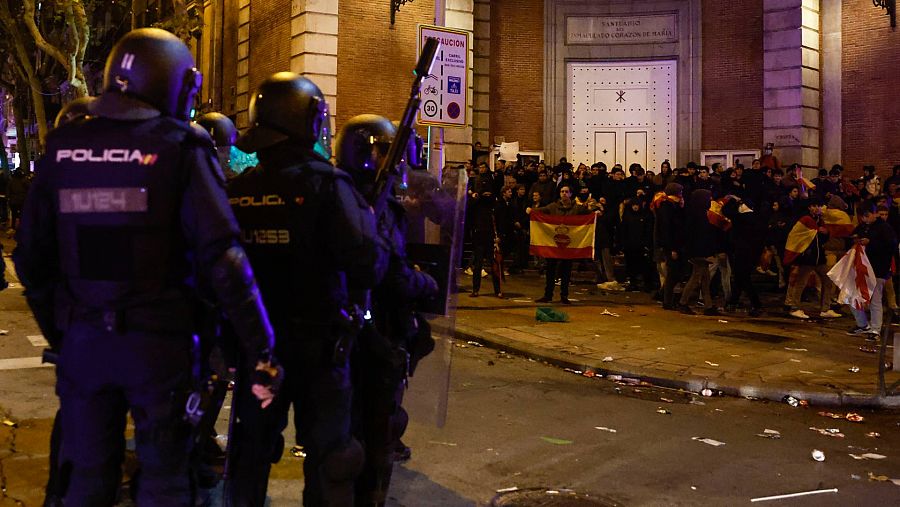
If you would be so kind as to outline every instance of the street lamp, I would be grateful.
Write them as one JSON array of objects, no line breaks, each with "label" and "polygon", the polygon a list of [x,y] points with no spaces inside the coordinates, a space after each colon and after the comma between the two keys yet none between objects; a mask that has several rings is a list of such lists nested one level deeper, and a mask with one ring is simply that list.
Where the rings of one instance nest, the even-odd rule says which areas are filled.
[{"label": "street lamp", "polygon": [[890,23],[892,28],[896,28],[896,0],[872,0],[874,5],[881,8],[886,10],[888,15],[890,16]]},{"label": "street lamp", "polygon": [[391,21],[391,25],[395,25],[395,16],[397,12],[399,12],[401,6],[411,2],[414,0],[391,0],[391,15],[390,13]]}]

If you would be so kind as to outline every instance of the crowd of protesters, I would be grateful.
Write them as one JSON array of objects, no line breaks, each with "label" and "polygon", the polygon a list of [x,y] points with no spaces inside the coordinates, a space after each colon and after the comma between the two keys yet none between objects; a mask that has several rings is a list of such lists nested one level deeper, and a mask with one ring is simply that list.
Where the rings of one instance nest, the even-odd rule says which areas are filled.
[{"label": "crowd of protesters", "polygon": [[[758,316],[763,308],[756,286],[764,279],[785,293],[784,310],[797,319],[842,317],[837,289],[826,274],[854,244],[863,244],[878,282],[870,309],[871,317],[855,309],[855,334],[873,334],[881,326],[881,292],[890,308],[897,309],[895,283],[898,232],[900,228],[900,165],[893,167],[893,174],[882,182],[874,167],[866,166],[858,179],[847,176],[840,165],[820,170],[817,177],[807,180],[797,164],[782,169],[775,158],[768,155],[746,167],[739,163],[729,169],[718,163],[709,168],[692,163],[674,170],[666,160],[656,173],[633,163],[627,170],[618,164],[610,168],[602,163],[574,165],[563,159],[556,165],[498,161],[493,172],[484,162],[469,168],[466,232],[473,254],[466,273],[472,275],[472,296],[478,296],[482,276],[491,276],[495,296],[503,297],[501,278],[535,265],[548,275],[543,302],[551,301],[554,285],[561,285],[561,302],[567,304],[572,261],[533,258],[529,253],[529,214],[533,209],[549,214],[597,213],[593,265],[599,289],[610,290],[649,291],[667,309],[693,314],[698,305],[707,316],[736,311],[746,294],[748,315]],[[616,274],[614,259],[624,258],[624,276]],[[804,309],[804,295],[817,301]],[[679,298],[675,289],[684,282]]]}]

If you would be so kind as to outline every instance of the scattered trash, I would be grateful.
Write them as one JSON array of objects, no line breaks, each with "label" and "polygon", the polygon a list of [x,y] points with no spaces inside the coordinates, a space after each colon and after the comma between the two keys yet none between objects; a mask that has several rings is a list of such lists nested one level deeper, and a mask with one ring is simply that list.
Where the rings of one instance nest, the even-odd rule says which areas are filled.
[{"label": "scattered trash", "polygon": [[859,455],[853,454],[849,454],[849,456],[857,460],[869,460],[867,459],[875,460],[879,460],[884,459],[888,456],[874,453],[864,453],[866,454]]},{"label": "scattered trash", "polygon": [[615,317],[620,317],[620,315],[618,313],[610,312],[608,309],[604,308],[603,312],[602,312],[598,315],[605,315]]},{"label": "scattered trash", "polygon": [[710,397],[713,396],[713,392],[712,389],[706,388],[705,388],[701,391],[701,395],[706,397]]},{"label": "scattered trash", "polygon": [[599,427],[595,427],[595,429],[608,432],[611,433],[617,433],[617,430],[612,428],[597,426]]},{"label": "scattered trash", "polygon": [[838,493],[838,488],[832,488],[830,489],[826,489],[810,491],[788,494],[765,497],[753,498],[752,497],[751,502],[757,502],[790,498],[819,494],[828,493]]},{"label": "scattered trash", "polygon": [[484,346],[480,343],[475,341],[467,341],[467,344],[473,346],[478,347],[482,347]]},{"label": "scattered trash", "polygon": [[3,336],[8,335],[9,331],[5,329],[0,329],[0,336]]},{"label": "scattered trash", "polygon": [[507,493],[517,491],[520,489],[516,486],[512,486],[514,487],[510,487],[496,490],[497,493]]},{"label": "scattered trash", "polygon": [[551,444],[558,445],[570,445],[574,443],[573,441],[551,437],[542,436],[541,439],[546,442]]},{"label": "scattered trash", "polygon": [[839,429],[835,428],[823,429],[824,428],[809,427],[809,429],[817,432],[822,435],[837,438],[844,438],[845,436]]},{"label": "scattered trash", "polygon": [[692,440],[697,441],[716,447],[727,445],[723,442],[708,438],[694,437],[692,437]]},{"label": "scattered trash", "polygon": [[530,299],[515,299],[512,301],[519,303],[530,303],[533,301]]},{"label": "scattered trash", "polygon": [[793,362],[800,363],[801,361],[797,359],[792,358],[791,357],[790,362]]},{"label": "scattered trash", "polygon": [[671,412],[668,410],[664,409],[660,407],[656,411],[657,413],[665,415],[671,415]]},{"label": "scattered trash", "polygon": [[900,479],[893,479],[883,475],[876,475],[869,471],[868,475],[869,481],[890,482],[900,487]]},{"label": "scattered trash", "polygon": [[569,368],[564,368],[564,371],[580,375],[584,372],[582,371]]},{"label": "scattered trash", "polygon": [[607,356],[602,359],[602,362],[610,362],[614,360],[615,359],[611,356]]},{"label": "scattered trash", "polygon": [[305,458],[307,455],[304,450],[303,446],[298,445],[294,445],[296,446],[291,447],[290,452],[293,457],[298,458]]},{"label": "scattered trash", "polygon": [[642,326],[638,325],[633,325],[629,327],[633,328],[639,328]]},{"label": "scattered trash", "polygon": [[811,454],[812,458],[817,462],[821,462],[825,461],[825,457],[824,453],[820,450],[816,449],[814,449]]},{"label": "scattered trash", "polygon": [[669,403],[674,403],[674,401],[670,399],[662,397],[661,396],[660,401],[661,401]]},{"label": "scattered trash", "polygon": [[856,480],[861,480],[862,477],[860,475],[854,474],[852,474],[850,475],[851,479]]},{"label": "scattered trash", "polygon": [[697,490],[697,487],[695,486],[691,486],[691,489],[695,491]]},{"label": "scattered trash", "polygon": [[440,441],[428,441],[428,443],[432,444],[448,446],[452,447],[456,447],[458,444],[456,443]]},{"label": "scattered trash", "polygon": [[594,377],[598,375],[592,370],[586,370],[582,375],[589,378],[593,378]]},{"label": "scattered trash", "polygon": [[721,323],[726,323],[727,325],[728,321],[727,320],[719,319],[718,322]]},{"label": "scattered trash", "polygon": [[764,432],[760,434],[756,434],[756,436],[772,439],[781,439],[782,437],[779,431],[770,429],[764,429]]},{"label": "scattered trash", "polygon": [[737,358],[742,357],[738,354],[730,354],[730,357],[735,358]]},{"label": "scattered trash", "polygon": [[458,348],[468,348],[468,346],[466,344],[458,343],[453,344]]},{"label": "scattered trash", "polygon": [[705,406],[706,404],[707,403],[697,400],[693,400],[689,401],[689,404],[696,405]]},{"label": "scattered trash", "polygon": [[666,350],[666,347],[657,347],[657,350]]},{"label": "scattered trash", "polygon": [[640,385],[641,383],[640,379],[634,378],[624,377],[618,381],[628,385]]},{"label": "scattered trash", "polygon": [[805,374],[814,374],[814,372],[806,370],[798,370],[798,373]]},{"label": "scattered trash", "polygon": [[799,399],[791,395],[787,395],[781,400],[795,408],[801,406],[808,406],[808,401]]},{"label": "scattered trash", "polygon": [[854,373],[858,373],[860,370],[861,369],[857,366],[853,366],[849,368],[848,371]]},{"label": "scattered trash", "polygon": [[796,348],[784,347],[784,350],[790,351],[801,352],[806,352],[809,350],[805,348]]},{"label": "scattered trash", "polygon": [[18,428],[18,423],[15,422],[9,419],[5,418],[2,422],[2,424],[8,427],[14,428]]},{"label": "scattered trash", "polygon": [[859,351],[866,353],[873,353],[873,354],[878,352],[878,348],[877,345],[872,345],[864,344],[859,347]]},{"label": "scattered trash", "polygon": [[536,311],[535,319],[541,322],[569,322],[569,316],[564,312],[559,311],[549,307],[538,307]]},{"label": "scattered trash", "polygon": [[718,363],[714,363],[709,361],[706,361],[704,362],[710,366],[715,367],[719,366],[719,364]]},{"label": "scattered trash", "polygon": [[847,420],[851,422],[862,422],[866,419],[864,417],[856,413],[851,412],[846,414],[835,413],[831,412],[823,411],[819,411],[818,415],[835,419],[843,419]]},{"label": "scattered trash", "polygon": [[865,434],[866,437],[873,438],[880,438],[880,433],[876,432],[869,432]]}]

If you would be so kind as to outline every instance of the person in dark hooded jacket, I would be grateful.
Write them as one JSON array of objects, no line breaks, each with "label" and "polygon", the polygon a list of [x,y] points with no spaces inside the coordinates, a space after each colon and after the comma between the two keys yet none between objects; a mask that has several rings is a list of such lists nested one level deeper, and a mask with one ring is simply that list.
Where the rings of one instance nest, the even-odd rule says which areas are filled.
[{"label": "person in dark hooded jacket", "polygon": [[751,304],[748,314],[752,317],[760,315],[761,302],[751,280],[751,275],[761,256],[765,243],[768,227],[768,221],[771,208],[765,208],[770,212],[758,212],[754,210],[745,202],[738,199],[732,199],[723,208],[723,214],[732,221],[732,226],[730,232],[731,240],[734,250],[732,271],[734,278],[731,295],[726,305],[726,310],[733,311],[739,300],[742,292],[746,292]]},{"label": "person in dark hooded jacket", "polygon": [[718,315],[718,310],[714,307],[710,294],[710,280],[709,269],[711,262],[711,257],[716,254],[716,239],[717,229],[710,223],[707,214],[711,204],[711,191],[700,189],[692,192],[687,203],[685,213],[685,254],[692,266],[692,273],[682,293],[679,310],[683,313],[695,314],[688,305],[699,286],[704,302],[705,309],[703,313],[707,315]]},{"label": "person in dark hooded jacket", "polygon": [[637,198],[625,200],[623,213],[619,230],[620,242],[625,257],[626,271],[629,282],[629,290],[637,290],[638,284],[638,279],[642,279],[645,290],[652,290],[655,282],[652,272],[649,254],[653,239],[653,216],[645,207],[643,201]]}]

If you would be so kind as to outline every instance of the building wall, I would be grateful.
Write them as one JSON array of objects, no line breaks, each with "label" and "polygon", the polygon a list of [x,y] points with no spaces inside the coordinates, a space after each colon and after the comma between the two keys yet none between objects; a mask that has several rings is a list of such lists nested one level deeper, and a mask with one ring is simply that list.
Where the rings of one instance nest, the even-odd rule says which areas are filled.
[{"label": "building wall", "polygon": [[250,1],[249,46],[249,91],[255,90],[260,82],[273,73],[290,70],[291,10],[291,0]]},{"label": "building wall", "polygon": [[405,109],[413,77],[412,72],[417,60],[417,24],[433,24],[435,7],[434,0],[420,0],[404,5],[396,15],[395,26],[390,25],[390,0],[341,0],[338,25],[338,65],[337,92],[340,103],[337,112],[336,122],[338,128],[351,117],[366,113],[378,114],[394,120],[399,119]]},{"label": "building wall", "polygon": [[702,150],[732,149],[761,149],[763,142],[763,0],[744,0],[737,2],[724,2],[720,0],[704,0],[702,6]]},{"label": "building wall", "polygon": [[842,0],[842,104],[843,108],[842,151],[842,163],[849,174],[861,174],[863,165],[875,165],[878,172],[883,178],[890,175],[892,166],[900,163],[900,101],[898,97],[900,86],[900,30],[892,31],[885,11],[873,6],[871,2],[861,2],[854,0]]},{"label": "building wall", "polygon": [[519,142],[522,150],[543,150],[543,133],[544,7],[544,0],[495,0],[491,2],[490,73],[490,141],[495,136],[504,136],[507,142]]}]

